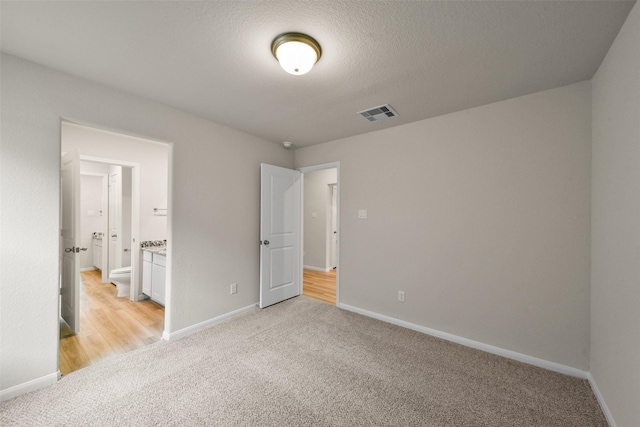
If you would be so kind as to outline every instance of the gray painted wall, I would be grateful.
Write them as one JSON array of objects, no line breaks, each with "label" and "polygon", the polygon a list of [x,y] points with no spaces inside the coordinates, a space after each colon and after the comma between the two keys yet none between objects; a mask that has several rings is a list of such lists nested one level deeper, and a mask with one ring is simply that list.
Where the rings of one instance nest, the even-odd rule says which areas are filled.
[{"label": "gray painted wall", "polygon": [[[424,326],[586,371],[589,365],[590,188],[591,154],[591,82],[584,82],[431,119],[296,150],[296,167],[341,161],[341,261],[340,302]],[[397,302],[397,290],[405,290],[406,302]],[[368,219],[358,219],[358,209],[368,209]]]},{"label": "gray painted wall", "polygon": [[640,424],[640,317],[640,6],[636,4],[630,14],[593,80],[593,154],[592,211],[591,372],[618,427],[636,426]]},{"label": "gray painted wall", "polygon": [[[58,323],[58,279],[60,151],[61,119],[136,136],[173,143],[173,157],[170,173],[173,195],[173,215],[170,221],[170,246],[173,256],[171,303],[167,308],[169,331],[173,332],[257,302],[259,278],[259,195],[261,162],[287,167],[293,167],[293,154],[279,145],[142,98],[121,92],[7,55],[1,54],[1,88],[2,140],[0,166],[1,191],[0,228],[2,239],[0,282],[0,383],[3,391],[30,382],[37,384],[49,382],[57,373]],[[238,294],[229,295],[229,284],[238,283]],[[38,251],[24,242],[37,243]]]}]

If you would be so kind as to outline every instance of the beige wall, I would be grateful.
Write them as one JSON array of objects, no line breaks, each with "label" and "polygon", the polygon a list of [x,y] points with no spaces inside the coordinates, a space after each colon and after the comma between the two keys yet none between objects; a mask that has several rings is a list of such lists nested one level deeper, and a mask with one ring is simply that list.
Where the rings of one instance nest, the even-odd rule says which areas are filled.
[{"label": "beige wall", "polygon": [[[587,371],[589,360],[589,322],[591,115],[590,83],[585,82],[418,122],[295,150],[296,167],[341,161],[341,264],[340,302],[477,341]],[[397,290],[405,290],[406,302],[397,302]],[[368,209],[368,219],[358,219],[358,209]]]},{"label": "beige wall", "polygon": [[591,372],[617,426],[623,427],[640,425],[640,119],[640,6],[636,4],[630,14],[593,80],[593,156],[592,207]]},{"label": "beige wall", "polygon": [[330,254],[328,245],[330,237],[330,221],[329,210],[331,202],[329,184],[333,184],[337,183],[337,168],[309,172],[304,174],[304,211],[303,215],[304,221],[304,266],[324,270],[328,270],[330,261]]},{"label": "beige wall", "polygon": [[[167,309],[172,332],[258,302],[259,276],[259,195],[261,162],[287,167],[293,167],[293,154],[282,146],[179,111],[157,103],[108,88],[7,55],[1,54],[1,133],[2,141],[0,163],[1,194],[0,229],[2,248],[0,266],[0,383],[4,397],[12,387],[38,386],[55,380],[57,368],[58,310],[58,262],[60,149],[61,119],[136,136],[173,143],[174,147],[170,178],[173,182],[173,216],[170,220],[170,242],[173,253],[172,300]],[[229,295],[229,284],[238,283],[238,294]]]}]

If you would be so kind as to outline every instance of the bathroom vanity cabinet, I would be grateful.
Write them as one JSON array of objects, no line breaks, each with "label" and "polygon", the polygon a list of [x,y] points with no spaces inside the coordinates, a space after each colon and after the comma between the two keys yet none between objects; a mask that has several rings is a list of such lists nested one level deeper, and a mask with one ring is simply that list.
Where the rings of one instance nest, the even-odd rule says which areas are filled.
[{"label": "bathroom vanity cabinet", "polygon": [[102,270],[102,238],[100,237],[94,237],[93,240],[93,263],[94,267],[100,270]]},{"label": "bathroom vanity cabinet", "polygon": [[156,302],[163,305],[165,304],[166,261],[166,255],[159,254],[147,250],[143,250],[142,283],[142,292]]}]

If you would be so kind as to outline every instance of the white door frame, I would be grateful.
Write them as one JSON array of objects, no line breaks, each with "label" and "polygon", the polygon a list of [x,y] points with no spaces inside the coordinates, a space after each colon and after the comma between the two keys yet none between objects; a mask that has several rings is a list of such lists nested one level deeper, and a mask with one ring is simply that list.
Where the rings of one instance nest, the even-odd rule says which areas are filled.
[{"label": "white door frame", "polygon": [[[333,162],[309,166],[297,168],[302,174],[302,194],[301,207],[303,212],[304,204],[304,174],[320,170],[333,169],[337,169],[337,180],[336,184],[337,188],[337,216],[336,220],[337,238],[336,263],[337,270],[336,273],[336,306],[338,306],[340,300],[339,295],[340,285],[339,287],[341,273],[340,264],[340,239],[341,235],[340,228],[340,204],[341,180],[340,176],[341,172],[340,161]],[[302,228],[300,248],[301,275],[303,275],[303,256],[304,219],[302,222]],[[304,282],[301,277],[301,293],[303,292]]]},{"label": "white door frame", "polygon": [[[131,249],[131,278],[130,297],[131,301],[137,301],[142,299],[140,281],[138,280],[139,276],[140,237],[140,164],[134,162],[90,156],[80,155],[80,160],[98,163],[127,167],[132,168],[132,201],[131,224],[131,236],[132,240]],[[108,252],[103,249],[103,267],[109,264],[105,262],[105,252],[108,257]],[[103,228],[104,236],[108,236],[108,230]],[[103,268],[103,280],[104,282],[105,269]],[[106,273],[108,279],[108,270]]]},{"label": "white door frame", "polygon": [[[326,264],[327,272],[337,266],[337,223],[338,219],[337,200],[338,200],[337,193],[337,183],[332,183],[328,185],[329,189],[328,195],[327,218],[327,231],[325,256],[326,260]],[[334,221],[336,225],[334,235]],[[334,212],[334,201],[335,203],[335,215]],[[336,243],[334,246],[334,239]]]}]

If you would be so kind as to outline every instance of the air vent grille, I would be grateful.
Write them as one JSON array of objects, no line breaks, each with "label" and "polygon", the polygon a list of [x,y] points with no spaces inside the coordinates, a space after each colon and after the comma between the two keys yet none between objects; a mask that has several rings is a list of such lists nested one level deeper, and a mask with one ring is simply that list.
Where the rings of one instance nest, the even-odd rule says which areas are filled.
[{"label": "air vent grille", "polygon": [[396,117],[398,114],[389,104],[385,104],[380,106],[365,110],[359,112],[360,115],[370,123],[376,122],[390,118]]}]

